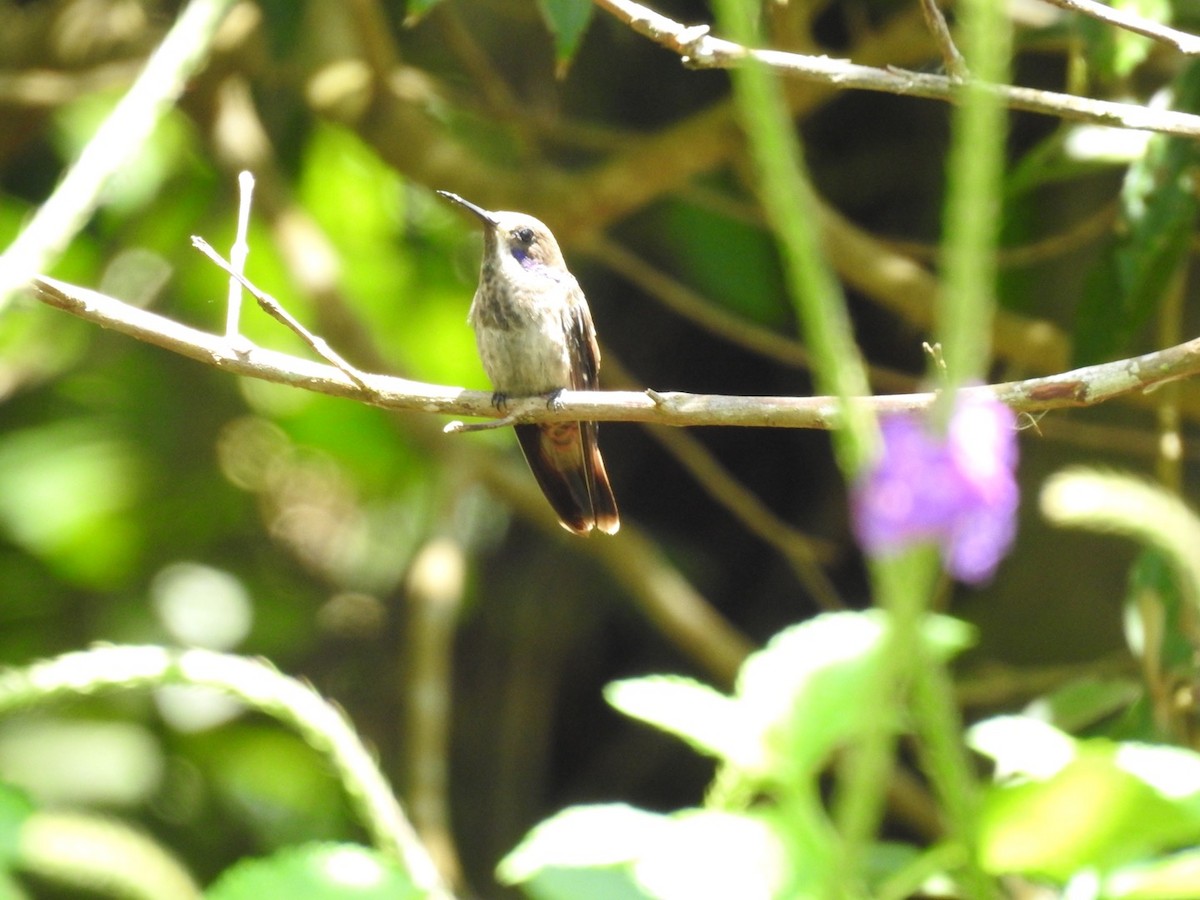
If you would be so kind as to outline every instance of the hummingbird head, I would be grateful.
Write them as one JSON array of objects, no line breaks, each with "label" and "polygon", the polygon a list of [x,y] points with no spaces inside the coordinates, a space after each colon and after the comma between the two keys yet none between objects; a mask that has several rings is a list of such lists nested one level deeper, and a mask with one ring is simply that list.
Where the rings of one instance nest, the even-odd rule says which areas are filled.
[{"label": "hummingbird head", "polygon": [[547,226],[539,220],[523,213],[506,211],[490,212],[450,192],[437,190],[438,194],[470,211],[484,223],[486,254],[506,269],[515,261],[523,270],[532,271],[543,269],[565,269],[565,262],[556,240]]}]

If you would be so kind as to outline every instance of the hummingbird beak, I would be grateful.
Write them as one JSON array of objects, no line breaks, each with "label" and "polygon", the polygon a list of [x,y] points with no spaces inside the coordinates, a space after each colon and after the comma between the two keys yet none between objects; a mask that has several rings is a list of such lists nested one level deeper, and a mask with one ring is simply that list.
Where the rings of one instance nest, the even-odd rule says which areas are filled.
[{"label": "hummingbird beak", "polygon": [[490,226],[495,227],[499,224],[494,214],[470,202],[458,195],[447,191],[437,190],[436,193],[446,199],[470,211]]}]

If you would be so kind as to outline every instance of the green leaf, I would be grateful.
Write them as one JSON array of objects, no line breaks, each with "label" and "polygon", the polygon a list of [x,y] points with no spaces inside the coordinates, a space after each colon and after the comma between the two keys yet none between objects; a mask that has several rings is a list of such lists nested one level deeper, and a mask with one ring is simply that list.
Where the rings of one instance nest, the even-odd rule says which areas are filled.
[{"label": "green leaf", "polygon": [[565,74],[565,68],[573,58],[593,13],[593,5],[591,0],[539,0],[539,6],[549,29],[554,34],[556,56],[559,66],[559,75]]},{"label": "green leaf", "polygon": [[[1158,135],[1149,140],[1146,153],[1128,171],[1121,193],[1121,226],[1104,251],[1103,258],[1089,274],[1076,326],[1076,364],[1090,364],[1123,352],[1160,305],[1170,282],[1186,256],[1200,205],[1193,188],[1192,170],[1200,163],[1200,148],[1194,140]],[[1188,112],[1200,108],[1200,63],[1193,63],[1177,81],[1173,108]]]},{"label": "green leaf", "polygon": [[[1086,57],[1096,79],[1108,84],[1125,81],[1147,58],[1156,44],[1149,38],[1087,17],[1079,20],[1079,29],[1086,42]],[[1113,8],[1152,22],[1168,23],[1172,15],[1170,0],[1110,0],[1109,4]]]},{"label": "green leaf", "polygon": [[[875,611],[825,614],[777,634],[766,647],[746,660],[738,679],[736,696],[755,732],[763,736],[763,774],[791,771],[803,779],[822,766],[829,753],[887,713],[861,703],[875,679],[886,621],[885,615]],[[947,658],[970,644],[970,627],[949,617],[930,617],[924,624],[924,638],[938,657]]]},{"label": "green leaf", "polygon": [[334,838],[343,833],[348,815],[336,782],[330,779],[326,764],[305,742],[295,735],[257,724],[242,724],[224,729],[220,735],[209,733],[196,737],[195,750],[210,765],[210,776],[221,802],[237,812],[244,827],[250,827],[260,847],[278,847],[314,838]]},{"label": "green leaf", "polygon": [[605,696],[609,703],[624,714],[648,723],[685,740],[696,750],[743,768],[751,768],[758,763],[758,743],[741,713],[741,707],[728,697],[707,686],[688,678],[669,676],[652,676],[616,682],[607,686]]},{"label": "green leaf", "polygon": [[1070,733],[1078,733],[1109,717],[1116,715],[1126,710],[1143,696],[1144,688],[1141,682],[1131,677],[1098,678],[1089,676],[1070,681],[1036,701],[1038,714],[1057,727]]},{"label": "green leaf", "polygon": [[[1157,671],[1189,673],[1194,665],[1194,649],[1200,637],[1195,622],[1195,610],[1180,591],[1180,575],[1171,556],[1156,547],[1150,546],[1143,549],[1131,568],[1126,596],[1125,633],[1131,651],[1136,657],[1149,659]],[[1161,633],[1146,634],[1147,625]],[[1153,604],[1145,609],[1138,608],[1144,604]]]},{"label": "green leaf", "polygon": [[[684,739],[698,751],[720,758],[742,772],[773,779],[782,771],[798,772],[801,779],[818,768],[837,745],[849,739],[880,713],[857,702],[872,682],[886,619],[877,613],[829,613],[779,633],[765,648],[749,657],[741,670],[733,699],[687,678],[653,677],[617,682],[609,687],[606,697],[618,709]],[[969,644],[967,626],[950,618],[934,617],[926,621],[926,639],[938,655],[947,656]]]},{"label": "green leaf", "polygon": [[997,874],[1014,872],[1066,880],[1083,869],[1103,872],[1150,857],[1155,853],[1200,839],[1200,756],[1187,749],[1094,739],[1078,741],[1046,724],[1024,717],[1004,717],[976,725],[969,734],[972,746],[996,760],[998,777],[1006,782],[992,787],[986,795],[980,825],[980,855],[984,868]]},{"label": "green leaf", "polygon": [[770,825],[754,816],[706,810],[687,810],[669,817],[617,804],[571,808],[540,824],[498,866],[497,877],[506,884],[521,884],[526,892],[543,900],[578,900],[582,898],[652,898],[737,897],[749,900],[774,897],[783,880],[787,855]]},{"label": "green leaf", "polygon": [[206,893],[207,900],[262,900],[269,897],[302,897],[306,900],[415,900],[426,895],[417,888],[395,862],[374,850],[352,844],[310,844],[287,848],[266,858],[243,860],[224,872]]},{"label": "green leaf", "polygon": [[[664,203],[650,214],[648,226],[673,259],[668,265],[686,273],[685,281],[712,302],[760,324],[782,329],[794,327],[786,301],[780,299],[786,294],[776,245],[761,228],[733,218],[713,215],[708,211],[686,203],[673,201]],[[724,186],[714,183],[713,190],[721,191]],[[738,266],[730,265],[729,260],[738,260]]]}]

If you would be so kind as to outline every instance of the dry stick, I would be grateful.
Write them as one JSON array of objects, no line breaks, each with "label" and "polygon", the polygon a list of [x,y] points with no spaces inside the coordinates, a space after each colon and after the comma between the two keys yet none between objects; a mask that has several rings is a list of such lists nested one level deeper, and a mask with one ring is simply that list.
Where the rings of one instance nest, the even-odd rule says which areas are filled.
[{"label": "dry stick", "polygon": [[[827,57],[750,48],[708,35],[709,25],[687,27],[632,0],[593,0],[594,3],[651,40],[681,56],[685,64],[698,69],[733,67],[751,56],[783,74],[844,89],[853,88],[950,101],[956,100],[958,84],[953,78],[889,67],[882,69]],[[1120,103],[1008,85],[988,85],[1008,107],[1073,120],[1187,136],[1200,137],[1200,116],[1171,110],[1157,110],[1134,104]]]},{"label": "dry stick", "polygon": [[[244,353],[236,352],[223,337],[190,327],[100,293],[43,276],[34,280],[38,300],[82,318],[229,372],[352,399],[391,409],[494,418],[501,414],[493,407],[491,393],[372,374],[369,388],[349,376],[346,368],[322,365],[257,346]],[[677,426],[791,427],[827,429],[837,425],[835,401],[827,397],[739,396],[647,391],[563,391],[556,406],[547,406],[544,397],[509,398],[509,414],[518,422],[576,421],[580,420],[646,422]],[[1122,395],[1149,390],[1159,385],[1200,374],[1200,342],[1200,338],[1139,356],[1027,380],[969,388],[963,392],[994,396],[1017,411],[1031,412],[1096,405]],[[882,414],[926,409],[936,398],[935,392],[859,397]]]},{"label": "dry stick", "polygon": [[[325,340],[313,334],[289,313],[283,307],[275,298],[258,288],[218,254],[205,239],[198,236],[192,236],[193,245],[254,296],[262,309],[298,335],[314,352],[346,374],[358,387],[367,392],[372,390],[365,380],[365,375],[361,373],[328,346]],[[236,335],[236,321],[234,327]]]}]

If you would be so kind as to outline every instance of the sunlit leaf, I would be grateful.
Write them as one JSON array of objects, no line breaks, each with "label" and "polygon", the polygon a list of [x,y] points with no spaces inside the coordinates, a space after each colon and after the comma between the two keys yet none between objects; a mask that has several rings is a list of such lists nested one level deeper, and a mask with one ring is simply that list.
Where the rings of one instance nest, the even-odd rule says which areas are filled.
[{"label": "sunlit leaf", "polygon": [[751,816],[704,810],[686,810],[670,817],[621,805],[573,807],[538,825],[500,864],[497,876],[507,884],[521,884],[530,895],[551,900],[583,897],[608,898],[689,898],[702,896],[752,898],[771,898],[783,882],[785,854],[777,836],[767,824]]},{"label": "sunlit leaf", "polygon": [[663,829],[655,841],[644,847],[634,867],[635,878],[652,896],[666,900],[684,900],[700,897],[736,897],[740,900],[772,900],[785,884],[786,858],[784,843],[779,833],[752,815],[734,814],[711,810],[682,811],[673,818],[670,827]]},{"label": "sunlit leaf", "polygon": [[968,733],[968,743],[972,748],[993,760],[998,781],[1015,776],[1043,779],[1053,777],[1077,756],[1077,743],[1071,736],[1040,720],[1026,716],[1000,716],[975,724]]},{"label": "sunlit leaf", "polygon": [[[875,681],[886,620],[881,613],[828,613],[777,634],[764,649],[749,657],[738,678],[736,695],[744,713],[764,737],[764,766],[775,772],[792,770],[801,773],[818,769],[832,750],[887,713],[863,702]],[[932,617],[924,622],[924,635],[935,655],[945,658],[968,646],[971,632],[966,624],[944,617]]]},{"label": "sunlit leaf", "polygon": [[741,707],[732,699],[703,684],[686,678],[666,676],[652,676],[613,683],[606,688],[605,695],[610,704],[627,715],[644,721],[685,740],[697,750],[742,767],[758,764],[758,741],[741,713]]},{"label": "sunlit leaf", "polygon": [[981,821],[981,859],[986,869],[997,874],[1016,872],[1065,880],[1082,869],[1102,871],[1143,859],[1156,852],[1200,839],[1200,756],[1186,749],[1093,739],[1077,741],[1049,726],[1024,717],[1004,717],[983,723],[971,729],[971,744],[996,760],[999,783],[987,791]]},{"label": "sunlit leaf", "polygon": [[671,827],[671,818],[622,804],[572,807],[540,823],[498,864],[497,875],[505,883],[514,884],[528,881],[544,870],[556,868],[603,868],[627,864],[635,860],[650,842],[658,840],[663,831]]}]

